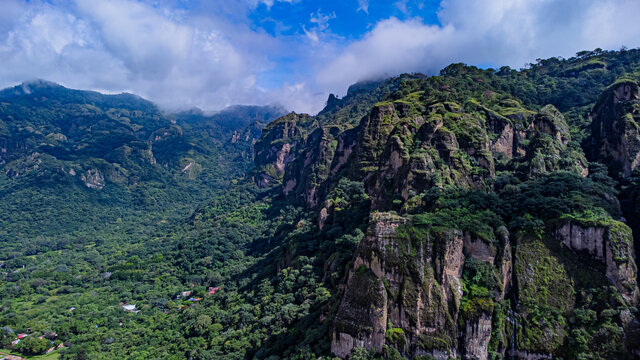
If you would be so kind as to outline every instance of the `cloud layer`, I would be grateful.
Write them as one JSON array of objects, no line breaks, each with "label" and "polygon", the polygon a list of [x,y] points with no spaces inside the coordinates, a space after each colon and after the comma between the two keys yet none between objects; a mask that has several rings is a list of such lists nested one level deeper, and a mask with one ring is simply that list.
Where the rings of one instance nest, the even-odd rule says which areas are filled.
[{"label": "cloud layer", "polygon": [[[249,102],[256,98],[256,74],[270,66],[267,55],[252,49],[264,50],[264,45],[276,41],[266,35],[243,28],[241,24],[233,27],[210,18],[186,17],[177,10],[156,8],[143,3],[125,0],[100,1],[76,0],[71,8],[62,9],[46,3],[30,4],[14,1],[2,5],[15,13],[12,18],[0,20],[7,30],[0,39],[0,55],[4,63],[0,70],[0,85],[5,86],[33,78],[42,78],[73,87],[96,89],[106,91],[131,91],[171,107],[199,106],[212,109],[239,102]],[[249,39],[241,39],[248,34]]]},{"label": "cloud layer", "polygon": [[421,72],[433,74],[452,62],[462,62],[484,66],[495,66],[508,65],[518,69],[534,59],[558,56],[570,57],[580,50],[591,50],[596,48],[617,49],[622,46],[635,47],[640,46],[640,22],[634,20],[640,12],[640,2],[633,0],[515,0],[511,1],[493,0],[480,1],[446,0],[441,3],[438,15],[441,25],[426,25],[418,17],[403,21],[393,18],[381,21],[362,39],[348,45],[339,56],[319,71],[316,80],[326,88],[339,89],[343,84],[382,75],[393,75],[404,72]]},{"label": "cloud layer", "polygon": [[[343,94],[348,86],[356,81],[408,72],[434,73],[451,62],[462,62],[483,66],[509,65],[518,68],[535,59],[556,56],[568,57],[580,50],[597,48],[612,49],[640,46],[640,23],[635,19],[640,12],[640,3],[636,0],[443,0],[437,9],[430,8],[422,1],[398,1],[396,6],[404,18],[388,17],[373,19],[363,36],[340,36],[332,32],[332,23],[344,20],[322,1],[312,12],[301,13],[299,20],[289,21],[259,17],[260,22],[271,21],[288,30],[286,35],[266,32],[251,16],[257,11],[268,12],[277,6],[295,7],[309,4],[310,0],[193,1],[188,8],[180,0],[103,0],[43,1],[3,0],[0,6],[0,87],[12,86],[25,80],[43,78],[71,87],[112,92],[129,91],[151,99],[168,108],[199,107],[211,111],[232,104],[264,104],[278,102],[296,111],[316,112],[321,108],[329,92]],[[350,0],[354,16],[368,16],[377,3],[366,0]],[[425,24],[426,12],[438,11],[438,24]]]}]

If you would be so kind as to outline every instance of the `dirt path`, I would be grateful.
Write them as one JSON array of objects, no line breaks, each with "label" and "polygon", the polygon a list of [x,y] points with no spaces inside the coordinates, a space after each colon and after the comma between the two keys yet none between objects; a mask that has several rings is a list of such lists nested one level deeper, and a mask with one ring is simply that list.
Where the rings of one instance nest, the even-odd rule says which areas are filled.
[{"label": "dirt path", "polygon": [[0,351],[0,356],[5,356],[5,359],[8,360],[27,360],[21,357],[8,354]]}]

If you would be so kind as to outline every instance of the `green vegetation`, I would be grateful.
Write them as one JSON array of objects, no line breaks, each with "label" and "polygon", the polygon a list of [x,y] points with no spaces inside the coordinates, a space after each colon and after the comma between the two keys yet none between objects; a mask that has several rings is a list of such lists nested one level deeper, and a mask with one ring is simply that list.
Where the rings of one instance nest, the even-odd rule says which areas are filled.
[{"label": "green vegetation", "polygon": [[[629,358],[638,344],[637,307],[620,292],[634,292],[637,272],[629,249],[638,228],[640,173],[622,179],[604,165],[587,161],[590,112],[604,90],[618,79],[640,80],[640,49],[616,52],[590,51],[569,59],[543,59],[521,71],[482,69],[454,63],[432,78],[417,74],[353,85],[342,100],[331,95],[324,110],[316,116],[289,114],[265,125],[282,112],[273,108],[240,107],[210,117],[196,111],[170,115],[134,95],[107,96],[41,83],[30,84],[30,94],[11,89],[0,92],[0,149],[0,247],[0,345],[30,356],[43,353],[50,344],[64,344],[48,358],[73,359],[281,359],[309,359],[330,356],[340,308],[351,299],[368,312],[372,304],[386,304],[378,349],[350,348],[351,359],[429,358],[463,353],[467,326],[482,317],[491,317],[487,349],[492,359],[508,358],[510,348],[562,358]],[[610,229],[603,241],[614,250],[613,262],[634,276],[614,285],[607,271],[611,265],[561,243],[556,231],[567,223]],[[349,337],[369,336],[384,312],[339,325]],[[21,332],[30,334],[14,347],[11,343]],[[357,287],[345,288],[351,277]]]}]

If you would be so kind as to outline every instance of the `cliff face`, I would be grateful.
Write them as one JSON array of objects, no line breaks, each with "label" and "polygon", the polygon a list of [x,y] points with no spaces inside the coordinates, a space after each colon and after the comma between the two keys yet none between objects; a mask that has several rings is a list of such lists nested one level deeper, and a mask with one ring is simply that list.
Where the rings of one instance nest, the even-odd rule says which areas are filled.
[{"label": "cliff face", "polygon": [[606,267],[606,277],[620,292],[627,302],[633,305],[638,303],[637,269],[631,229],[623,223],[615,221],[604,227],[598,226],[586,227],[569,222],[558,229],[556,233],[557,238],[570,249],[575,251],[584,252],[594,259],[603,263]]},{"label": "cliff face", "polygon": [[310,207],[318,205],[336,180],[336,175],[344,170],[347,177],[361,179],[367,185],[368,193],[374,195],[373,208],[381,210],[391,208],[394,200],[408,201],[413,196],[433,187],[454,186],[479,189],[487,186],[487,180],[495,176],[496,157],[508,159],[509,165],[531,177],[557,170],[565,169],[587,176],[587,163],[583,155],[570,149],[566,145],[570,139],[567,125],[562,115],[552,106],[546,106],[537,113],[526,110],[516,102],[507,102],[503,109],[505,116],[489,110],[478,104],[471,104],[468,110],[453,102],[438,102],[427,107],[414,103],[396,101],[379,103],[353,128],[322,124],[305,115],[291,114],[278,120],[265,129],[263,137],[256,145],[257,182],[261,187],[271,183],[282,184],[281,192]]},{"label": "cliff face", "polygon": [[378,213],[371,219],[372,225],[356,252],[346,285],[346,290],[335,319],[332,346],[332,353],[343,357],[349,354],[354,347],[366,347],[381,350],[384,344],[396,347],[401,353],[416,355],[430,354],[440,358],[455,357],[457,352],[457,336],[456,325],[462,293],[460,279],[464,262],[463,247],[463,234],[457,230],[449,230],[431,234],[425,233],[417,234],[411,233],[414,229],[407,225],[407,219],[387,213]]},{"label": "cliff face", "polygon": [[[339,216],[341,199],[329,196],[342,178],[361,184],[370,200],[367,232],[352,254],[346,275],[336,293],[333,310],[328,310],[332,354],[347,359],[358,347],[390,356],[477,359],[502,358],[543,359],[584,354],[603,339],[591,316],[576,318],[595,309],[632,309],[638,302],[637,272],[631,228],[612,217],[621,215],[614,189],[605,189],[606,175],[592,174],[584,153],[572,141],[572,131],[563,114],[551,104],[531,110],[517,100],[485,89],[472,99],[461,100],[435,80],[380,100],[354,124],[333,121],[328,114],[341,106],[342,100],[334,98],[322,118],[291,114],[265,129],[262,140],[256,144],[257,180],[260,185],[276,184],[272,191],[308,209],[317,217],[312,221],[324,232],[326,220]],[[592,111],[595,131],[589,141],[595,148],[591,156],[612,168],[634,169],[634,130],[627,115],[637,101],[637,85],[616,85],[606,90]],[[596,320],[621,329],[614,349],[598,348],[599,354],[620,355],[626,334],[635,339],[637,316],[630,310],[627,321],[603,317]],[[582,216],[597,216],[597,223],[566,221]],[[325,262],[323,278],[338,265]],[[610,124],[612,114],[629,122],[623,129],[619,119]],[[529,196],[518,197],[519,192],[534,189]],[[594,298],[611,298],[605,305]],[[636,345],[626,344],[628,351],[635,351]],[[471,77],[475,87],[483,82]],[[570,340],[578,337],[581,348]]]},{"label": "cliff face", "polygon": [[296,147],[302,139],[304,132],[303,126],[308,123],[309,116],[305,115],[298,115],[292,113],[277,120],[268,125],[263,131],[263,136],[255,143],[255,163],[259,166],[257,178],[256,180],[260,186],[266,186],[274,182],[280,183],[285,170],[286,165],[292,161],[295,157]]},{"label": "cliff face", "polygon": [[494,262],[495,252],[493,245],[457,229],[431,229],[416,225],[409,219],[388,213],[377,213],[372,215],[370,228],[356,251],[346,282],[345,292],[335,317],[331,348],[334,355],[346,357],[354,347],[374,348],[381,352],[384,346],[390,346],[406,356],[430,355],[438,359],[447,359],[461,355],[465,358],[488,359],[488,343],[492,333],[493,302],[502,300],[506,283],[500,284],[500,290],[488,297],[468,300],[461,310],[463,291],[463,268],[466,262],[474,260],[485,264],[496,273],[498,279],[511,283],[511,249],[505,249],[499,262]]},{"label": "cliff face", "polygon": [[638,84],[632,80],[623,80],[611,85],[600,97],[591,114],[592,119],[590,144],[589,145],[591,159],[605,164],[610,168],[612,173],[624,177],[629,177],[634,169],[640,164],[640,134],[638,130],[638,123],[640,119],[640,102],[638,92]]}]

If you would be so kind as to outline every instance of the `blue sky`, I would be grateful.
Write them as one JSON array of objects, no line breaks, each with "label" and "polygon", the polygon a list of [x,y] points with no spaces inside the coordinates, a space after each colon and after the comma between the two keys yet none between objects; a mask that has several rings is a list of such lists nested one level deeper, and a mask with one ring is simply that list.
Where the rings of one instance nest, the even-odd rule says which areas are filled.
[{"label": "blue sky", "polygon": [[382,1],[374,2],[353,0],[335,1],[310,1],[286,2],[276,2],[271,6],[261,3],[249,16],[253,26],[266,31],[272,35],[293,35],[303,32],[302,25],[309,29],[318,24],[311,22],[312,17],[317,19],[320,15],[327,17],[327,26],[331,27],[331,33],[348,41],[360,38],[374,27],[378,21],[391,17],[395,17],[399,19],[406,19],[419,16],[427,23],[438,24],[437,12],[439,8],[439,1]]},{"label": "blue sky", "polygon": [[640,0],[338,0],[29,0],[0,0],[0,88],[37,78],[54,81],[72,88],[91,89],[110,93],[128,91],[150,99],[166,109],[200,108],[213,111],[235,104],[281,104],[291,110],[314,113],[320,110],[331,92],[343,97],[348,86],[358,81],[410,72],[433,74],[452,62],[462,62],[483,67],[508,65],[517,68],[536,59],[554,56],[570,57],[578,51],[598,48],[640,47]]},{"label": "blue sky", "polygon": [[[360,39],[372,30],[379,21],[392,17],[403,20],[419,17],[426,24],[439,24],[437,13],[441,2],[432,0],[414,1],[385,1],[371,2],[363,0],[325,1],[277,1],[272,4],[261,3],[249,13],[248,19],[252,28],[257,31],[264,31],[275,37],[290,37],[305,36],[314,42],[318,36],[330,36],[332,41],[338,44],[345,44]],[[295,57],[286,56],[278,60],[278,67],[260,77],[262,85],[270,88],[280,86],[283,79],[293,81],[296,75],[310,75],[302,65],[298,71]]]}]

